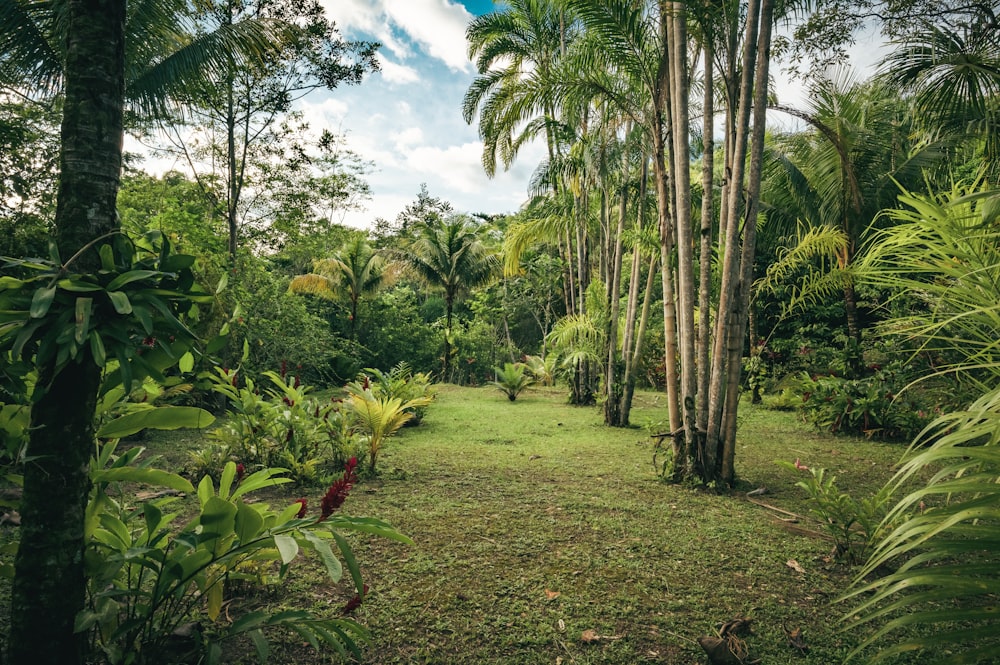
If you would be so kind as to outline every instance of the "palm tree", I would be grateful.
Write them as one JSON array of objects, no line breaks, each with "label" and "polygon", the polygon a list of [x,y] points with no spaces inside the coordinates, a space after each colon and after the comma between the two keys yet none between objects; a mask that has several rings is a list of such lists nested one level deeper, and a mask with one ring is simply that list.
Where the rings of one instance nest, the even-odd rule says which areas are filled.
[{"label": "palm tree", "polygon": [[350,392],[345,403],[350,410],[354,419],[354,428],[368,437],[369,459],[369,472],[375,475],[377,458],[384,442],[415,417],[413,410],[428,406],[433,400],[429,397],[419,397],[407,401],[384,395],[374,395],[369,389],[358,392]]},{"label": "palm tree", "polygon": [[[161,113],[191,85],[224,72],[230,67],[265,61],[276,55],[296,38],[295,27],[283,21],[247,20],[196,36],[191,29],[191,6],[178,0],[157,0],[129,7],[125,21],[125,105],[132,111],[146,117]],[[62,18],[68,0],[40,3],[23,0],[0,0],[0,83],[23,92],[28,96],[48,99],[62,91],[64,85],[66,56],[66,25]]]},{"label": "palm tree", "polygon": [[[25,465],[20,537],[11,596],[11,621],[7,660],[14,665],[34,663],[83,663],[83,634],[74,631],[74,622],[85,603],[84,552],[84,519],[89,491],[89,462],[94,446],[94,415],[102,372],[88,350],[59,369],[54,358],[38,366],[38,386],[33,397],[28,455],[32,461]],[[60,181],[55,222],[59,254],[66,259],[78,255],[76,269],[85,272],[100,269],[98,251],[80,251],[118,229],[115,206],[120,179],[124,108],[126,0],[68,0],[64,7],[63,24],[68,35],[64,66],[56,70],[64,82],[65,93],[60,150]]]},{"label": "palm tree", "polygon": [[938,26],[924,21],[897,43],[898,48],[885,58],[881,65],[882,75],[889,85],[911,96],[917,110],[917,117],[924,129],[934,135],[953,134],[982,141],[987,168],[995,182],[1000,173],[1000,23],[993,6],[973,4],[970,8],[971,16],[960,25]]},{"label": "palm tree", "polygon": [[574,25],[566,11],[550,0],[512,0],[497,11],[474,18],[466,30],[470,58],[475,59],[479,75],[470,86],[463,101],[463,116],[470,124],[479,109],[479,132],[484,141],[483,168],[490,177],[495,174],[498,154],[505,168],[510,166],[521,145],[541,133],[545,136],[551,161],[557,152],[552,129],[556,121],[554,100],[545,97],[542,93],[556,63],[574,37]]},{"label": "palm tree", "polygon": [[[864,239],[864,234],[883,209],[894,207],[899,188],[916,186],[923,180],[925,171],[942,157],[941,143],[923,141],[914,145],[912,124],[893,91],[876,81],[856,83],[845,69],[837,76],[817,81],[811,88],[809,108],[801,110],[780,106],[775,108],[805,120],[815,131],[789,137],[774,145],[774,166],[767,199],[773,210],[769,217],[780,228],[800,220],[812,227],[824,226],[838,229],[847,241],[841,253],[835,257],[838,266],[849,342],[848,370],[853,373],[859,371],[863,322],[859,314],[854,283],[846,269],[852,265]],[[765,235],[776,235],[765,227]]]},{"label": "palm tree", "polygon": [[[910,489],[915,478],[929,478],[924,485],[907,493],[890,512],[885,523],[898,525],[878,545],[846,598],[858,603],[843,619],[852,627],[877,625],[858,650],[872,644],[892,645],[881,649],[874,661],[919,650],[949,654],[949,662],[989,662],[999,647],[995,599],[1000,587],[998,557],[1000,537],[1000,486],[996,482],[1000,459],[1000,436],[996,424],[1000,416],[1000,358],[995,335],[1000,321],[1000,235],[997,231],[995,205],[1000,191],[956,186],[953,190],[933,197],[903,194],[904,208],[890,213],[897,224],[878,233],[863,262],[863,278],[882,288],[888,287],[924,298],[930,313],[889,322],[886,332],[900,334],[927,349],[957,359],[942,372],[979,381],[984,395],[968,407],[940,417],[915,440],[890,486],[893,490]],[[887,575],[873,575],[884,568],[894,571]],[[894,634],[901,629],[908,631],[902,638]]]},{"label": "palm tree", "polygon": [[444,339],[443,380],[448,381],[450,368],[451,340],[454,307],[458,299],[471,288],[487,284],[497,276],[499,264],[495,256],[488,252],[468,218],[455,216],[426,224],[418,230],[418,237],[401,257],[427,284],[443,292],[446,310],[446,323]]},{"label": "palm tree", "polygon": [[[61,91],[64,97],[60,150],[60,180],[55,217],[56,243],[63,260],[73,257],[78,272],[96,272],[101,266],[97,245],[120,229],[115,208],[121,173],[124,114],[128,101],[137,111],[152,112],[162,108],[169,93],[209,69],[247,54],[262,54],[273,46],[280,30],[277,26],[254,25],[193,41],[178,31],[174,20],[185,5],[168,1],[142,4],[143,11],[129,14],[124,0],[60,0],[50,3],[0,0],[0,83],[28,95],[49,98]],[[83,523],[89,491],[89,462],[94,446],[94,419],[101,372],[89,349],[60,366],[54,357],[39,362],[37,391],[33,397],[28,453],[33,461],[25,466],[21,535],[11,593],[11,622],[7,661],[16,665],[35,663],[83,663],[85,633],[75,631],[75,621],[85,602]],[[172,53],[146,50],[165,45],[176,47]]]},{"label": "palm tree", "polygon": [[311,294],[329,300],[333,299],[338,292],[345,293],[350,303],[350,320],[351,338],[356,339],[358,312],[358,304],[362,296],[376,292],[384,281],[386,264],[383,256],[371,247],[359,234],[347,243],[332,259],[318,260],[314,263],[314,272],[294,277],[289,284],[289,290],[294,293],[303,294]]}]

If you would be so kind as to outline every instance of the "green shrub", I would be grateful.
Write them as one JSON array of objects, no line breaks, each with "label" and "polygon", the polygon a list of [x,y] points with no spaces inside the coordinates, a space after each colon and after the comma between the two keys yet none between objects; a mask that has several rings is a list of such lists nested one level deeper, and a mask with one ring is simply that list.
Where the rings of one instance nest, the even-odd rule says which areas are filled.
[{"label": "green shrub", "polygon": [[893,364],[886,368],[873,368],[875,373],[865,378],[850,380],[832,376],[814,378],[804,374],[801,381],[802,409],[805,417],[818,428],[836,434],[851,434],[880,439],[897,440],[911,438],[921,431],[940,411],[937,396],[906,389],[909,383],[909,373],[901,371],[899,364]]},{"label": "green shrub", "polygon": [[[308,517],[305,499],[276,511],[260,500],[249,504],[243,499],[252,492],[291,481],[277,469],[265,469],[241,478],[237,464],[227,462],[217,487],[208,475],[198,485],[199,513],[179,531],[171,525],[180,513],[168,511],[176,496],[150,500],[137,507],[116,500],[108,487],[119,482],[144,482],[192,493],[194,489],[183,477],[136,463],[138,448],[116,459],[113,446],[106,446],[94,463],[94,487],[87,514],[86,535],[90,543],[86,553],[89,595],[88,606],[77,620],[77,630],[90,632],[93,647],[110,663],[143,663],[153,656],[197,660],[196,652],[203,652],[204,662],[219,663],[222,655],[221,642],[246,634],[264,663],[269,651],[266,633],[276,628],[292,629],[315,648],[327,647],[346,657],[348,651],[360,658],[359,642],[367,639],[368,631],[350,619],[321,617],[304,610],[250,611],[231,621],[234,605],[222,613],[227,586],[237,582],[259,583],[282,580],[300,551],[313,552],[332,582],[340,582],[344,568],[331,546],[335,545],[348,569],[359,599],[366,594],[359,567],[342,532],[369,532],[403,542],[411,542],[382,521],[332,514],[344,501],[355,479],[353,466],[326,492],[319,517]],[[177,648],[178,635],[189,635],[181,654],[168,651]]]},{"label": "green shrub", "polygon": [[[211,432],[210,436],[227,450],[225,459],[234,459],[253,469],[273,467],[287,468],[296,482],[305,483],[315,480],[321,467],[341,468],[346,460],[354,454],[355,442],[341,412],[342,404],[335,400],[323,401],[310,397],[311,388],[300,383],[298,378],[269,371],[262,373],[267,386],[263,388],[247,377],[240,388],[237,372],[217,368],[213,378],[213,390],[226,398],[229,417],[222,425]],[[207,449],[195,452],[192,461],[199,470],[217,476],[219,469],[206,468],[206,462],[219,461],[218,450]]]},{"label": "green shrub", "polygon": [[359,394],[369,390],[375,397],[391,399],[396,397],[403,403],[411,404],[406,410],[413,415],[406,425],[417,425],[422,421],[430,402],[434,399],[435,393],[430,374],[421,372],[414,373],[408,362],[402,361],[387,372],[374,368],[367,368],[352,382],[345,387],[348,393]]},{"label": "green shrub", "polygon": [[528,372],[528,368],[523,363],[506,363],[503,368],[494,368],[496,379],[490,383],[506,395],[509,401],[515,401],[518,395],[536,382],[533,376]]},{"label": "green shrub", "polygon": [[805,472],[809,476],[795,484],[807,493],[811,512],[819,521],[823,528],[833,539],[836,557],[853,565],[860,564],[866,560],[875,543],[879,541],[890,528],[884,521],[889,511],[891,491],[888,486],[884,487],[873,497],[856,499],[838,489],[835,476],[828,473],[826,469],[815,469],[801,465],[797,459],[794,464],[786,462],[778,462],[783,466],[797,472]]}]

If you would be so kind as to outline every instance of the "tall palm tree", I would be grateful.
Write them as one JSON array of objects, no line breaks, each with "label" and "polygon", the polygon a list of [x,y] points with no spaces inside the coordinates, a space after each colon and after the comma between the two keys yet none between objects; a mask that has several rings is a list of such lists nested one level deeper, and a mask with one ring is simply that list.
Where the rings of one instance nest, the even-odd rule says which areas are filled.
[{"label": "tall palm tree", "polygon": [[317,260],[314,264],[314,272],[294,277],[289,284],[289,290],[294,293],[315,295],[329,300],[335,298],[338,292],[346,294],[350,304],[350,322],[351,338],[356,339],[358,305],[362,296],[376,292],[384,281],[386,264],[384,257],[371,247],[364,238],[359,235],[349,241],[333,258]]},{"label": "tall palm tree", "polygon": [[[88,349],[59,369],[55,357],[37,367],[39,379],[32,407],[28,454],[32,462],[25,464],[20,536],[11,595],[11,618],[8,661],[14,665],[34,663],[83,663],[83,633],[74,632],[74,622],[85,603],[84,552],[84,519],[89,491],[89,462],[94,446],[94,418],[101,371]],[[125,0],[67,0],[62,16],[67,36],[64,66],[57,70],[65,89],[60,151],[60,180],[55,221],[59,254],[66,259],[79,254],[76,271],[96,271],[101,267],[97,251],[80,250],[119,228],[115,208],[121,170],[125,75]]]},{"label": "tall palm tree", "polygon": [[[775,107],[806,121],[814,131],[785,138],[774,145],[775,178],[768,190],[768,202],[772,209],[771,219],[781,227],[801,221],[812,227],[826,226],[839,229],[847,241],[842,253],[834,258],[842,270],[853,264],[866,232],[882,210],[894,207],[900,187],[917,187],[925,177],[925,170],[935,164],[943,155],[941,142],[916,141],[911,118],[892,90],[876,80],[858,84],[845,69],[835,76],[817,81],[812,87],[809,106],[803,111],[782,106]],[[863,321],[859,314],[854,282],[846,270],[840,271],[846,326],[850,343],[848,350],[848,370],[857,373],[860,363],[860,349]]]},{"label": "tall palm tree", "polygon": [[897,42],[897,48],[884,59],[881,66],[882,76],[892,86],[911,96],[918,113],[917,117],[924,129],[934,134],[950,133],[971,138],[982,143],[987,166],[994,181],[1000,176],[1000,18],[988,4],[969,6],[971,15],[958,25],[940,26],[924,21]]},{"label": "tall palm tree", "polygon": [[455,216],[426,224],[418,230],[418,236],[401,257],[428,285],[443,292],[446,311],[446,323],[444,339],[443,380],[448,381],[450,369],[451,343],[454,307],[458,299],[471,288],[487,284],[497,276],[499,264],[495,255],[489,252],[477,234],[477,230],[464,216]]},{"label": "tall palm tree", "polygon": [[553,68],[574,37],[572,18],[552,0],[511,0],[498,11],[475,17],[466,30],[470,57],[475,59],[479,75],[473,82],[463,99],[463,116],[470,124],[479,110],[479,132],[484,141],[483,168],[490,177],[495,174],[498,155],[505,168],[509,167],[523,143],[541,134],[545,135],[550,161],[555,155],[556,149],[553,131],[556,115],[555,101],[542,95]]},{"label": "tall palm tree", "polygon": [[[283,21],[263,20],[247,20],[203,34],[195,34],[190,4],[177,0],[152,0],[128,6],[125,22],[125,104],[130,111],[147,116],[160,113],[190,85],[224,72],[230,67],[265,61],[276,55],[296,38],[295,27]],[[32,97],[50,98],[63,90],[66,56],[67,23],[63,19],[68,0],[39,3],[26,0],[0,0],[0,84],[19,90]]]}]

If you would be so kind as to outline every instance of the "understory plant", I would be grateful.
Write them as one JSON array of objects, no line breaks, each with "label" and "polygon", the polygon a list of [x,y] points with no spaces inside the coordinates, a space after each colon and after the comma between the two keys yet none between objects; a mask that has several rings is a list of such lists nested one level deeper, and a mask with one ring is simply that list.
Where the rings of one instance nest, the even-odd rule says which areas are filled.
[{"label": "understory plant", "polygon": [[810,511],[817,519],[826,533],[832,538],[835,548],[834,553],[837,558],[851,565],[858,565],[866,560],[872,548],[885,534],[889,524],[886,520],[890,505],[891,490],[888,486],[884,487],[874,496],[857,499],[839,489],[836,483],[836,476],[821,468],[811,468],[801,464],[796,460],[795,464],[783,461],[778,463],[798,473],[807,473],[806,478],[795,484],[807,493]]},{"label": "understory plant", "polygon": [[236,371],[216,368],[213,376],[213,390],[226,398],[229,418],[209,434],[216,443],[194,453],[192,460],[197,470],[217,475],[221,468],[217,463],[229,459],[237,460],[251,469],[274,467],[287,468],[292,478],[301,483],[313,481],[322,467],[342,468],[344,462],[353,454],[356,443],[344,420],[338,400],[319,400],[310,396],[311,388],[286,372],[263,371],[264,386],[248,378],[241,379]]},{"label": "understory plant", "polygon": [[362,435],[367,443],[368,461],[368,473],[375,475],[378,455],[384,443],[414,417],[413,413],[415,409],[424,408],[431,403],[432,398],[426,396],[414,398],[404,402],[399,398],[376,393],[362,384],[361,386],[348,386],[348,395],[344,402],[351,415],[353,432]]},{"label": "understory plant", "polygon": [[519,394],[536,382],[534,378],[528,371],[526,366],[521,363],[505,363],[502,368],[498,367],[494,368],[496,378],[490,383],[506,395],[509,401],[515,401]]},{"label": "understory plant", "polygon": [[907,389],[914,374],[906,371],[898,361],[884,367],[873,367],[871,376],[857,379],[846,379],[834,376],[812,377],[806,374],[801,375],[799,390],[802,396],[800,407],[807,420],[820,429],[835,434],[852,434],[878,439],[898,440],[903,439],[910,440],[933,420],[936,413],[940,413],[939,396],[923,391]]},{"label": "understory plant", "polygon": [[[355,381],[348,384],[344,389],[349,393],[359,394],[365,391],[371,392],[375,397],[392,399],[397,398],[403,403],[414,403],[406,409],[412,414],[411,419],[407,421],[407,425],[417,425],[422,421],[428,405],[434,398],[435,392],[430,374],[422,372],[414,372],[408,362],[401,361],[387,372],[374,368],[365,368]],[[427,405],[421,401],[427,398]]]},{"label": "understory plant", "polygon": [[78,617],[76,630],[89,632],[92,647],[109,663],[192,662],[221,663],[223,642],[242,635],[250,640],[261,664],[270,656],[267,634],[279,628],[293,631],[316,649],[328,648],[343,656],[361,657],[359,643],[368,639],[368,631],[352,619],[319,615],[303,609],[243,611],[227,590],[236,583],[256,585],[281,581],[302,552],[312,552],[332,582],[341,582],[345,564],[360,602],[367,592],[357,562],[343,533],[349,532],[371,533],[409,544],[410,540],[382,521],[336,514],[356,480],[353,461],[323,497],[318,515],[310,516],[306,498],[274,510],[266,502],[246,500],[250,493],[291,481],[282,469],[262,469],[244,477],[236,463],[227,463],[217,484],[206,475],[197,486],[198,513],[180,529],[172,524],[179,517],[178,497],[151,493],[152,498],[131,502],[132,495],[120,491],[120,482],[145,482],[177,492],[196,491],[184,477],[137,462],[140,448],[115,457],[113,443],[101,448],[92,472],[94,486],[87,514],[86,533],[89,544],[86,554],[89,596],[87,609]]},{"label": "understory plant", "polygon": [[[908,207],[891,213],[896,224],[880,233],[865,277],[872,282],[919,295],[926,308],[894,321],[885,331],[905,338],[921,350],[943,360],[938,373],[978,385],[983,394],[969,406],[941,416],[915,438],[902,465],[890,484],[894,491],[909,490],[890,511],[886,521],[900,523],[878,544],[844,600],[854,604],[843,618],[849,628],[872,628],[854,654],[872,645],[887,645],[874,656],[876,661],[920,651],[936,655],[941,663],[981,663],[994,661],[1000,647],[1000,619],[996,601],[1000,593],[1000,393],[1000,355],[997,351],[997,331],[1000,325],[1000,191],[956,186],[953,191],[926,197],[907,194],[899,198]],[[896,571],[873,580],[870,576],[887,567]],[[926,476],[917,490],[907,486]]]}]

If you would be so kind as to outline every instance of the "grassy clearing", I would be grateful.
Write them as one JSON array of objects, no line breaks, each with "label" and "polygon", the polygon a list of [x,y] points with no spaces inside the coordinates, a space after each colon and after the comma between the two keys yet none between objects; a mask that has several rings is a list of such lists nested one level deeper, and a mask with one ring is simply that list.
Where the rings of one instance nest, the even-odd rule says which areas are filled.
[{"label": "grassy clearing", "polygon": [[[702,663],[705,659],[694,639],[714,633],[717,624],[743,614],[754,618],[756,633],[747,640],[752,655],[770,662],[834,663],[841,660],[853,640],[835,631],[839,612],[828,603],[848,582],[850,573],[829,560],[830,543],[791,532],[767,510],[745,500],[742,493],[726,496],[663,484],[654,473],[651,441],[645,429],[620,430],[603,427],[598,410],[569,407],[562,391],[530,391],[512,404],[496,390],[444,387],[421,427],[404,431],[384,452],[381,480],[361,485],[345,507],[353,514],[385,518],[417,541],[414,548],[368,539],[355,543],[372,592],[356,616],[375,633],[369,660],[380,663],[640,663]],[[788,414],[746,408],[737,459],[744,490],[766,485],[765,501],[795,513],[806,513],[794,476],[774,463],[777,458],[835,469],[844,491],[872,492],[889,477],[901,447],[814,434]],[[661,397],[648,393],[639,400],[634,423],[654,422],[664,417]],[[323,584],[301,576],[293,582],[293,593],[311,594],[319,604],[330,594]],[[787,645],[783,629],[801,628],[812,650],[802,659]],[[604,639],[584,642],[585,631],[592,631]],[[807,571],[800,574],[787,565],[791,558]]]},{"label": "grassy clearing", "polygon": [[[655,476],[649,430],[604,428],[598,410],[569,407],[560,390],[530,390],[513,403],[493,388],[470,389],[445,386],[420,427],[405,430],[382,450],[380,479],[359,484],[344,507],[349,514],[382,517],[417,541],[412,547],[371,538],[355,538],[354,545],[372,591],[355,616],[374,633],[366,654],[371,663],[656,663],[685,664],[706,662],[696,637],[715,634],[717,624],[741,615],[753,617],[755,633],[746,639],[751,656],[769,663],[839,663],[858,637],[835,630],[842,609],[828,604],[850,581],[850,572],[829,559],[830,542],[792,532],[769,511],[744,499],[746,490],[766,485],[768,504],[803,515],[807,512],[793,474],[773,463],[780,458],[836,471],[841,489],[859,494],[875,491],[890,475],[903,447],[816,434],[789,414],[745,407],[737,456],[740,491],[724,496],[665,484]],[[281,589],[258,591],[232,601],[245,607],[281,604],[337,612],[352,593],[331,585],[317,569],[299,568]],[[179,468],[188,448],[203,444],[173,435],[148,441],[151,452],[167,457],[166,467]],[[276,646],[272,662],[330,663],[291,637]],[[665,417],[661,396],[641,394],[632,421],[641,424]],[[802,657],[787,644],[784,629],[801,628],[811,651]],[[323,489],[288,488],[274,503],[307,495],[314,506]],[[229,662],[254,662],[250,654],[237,647],[228,656]],[[792,558],[806,570],[801,574],[786,564]]]}]

